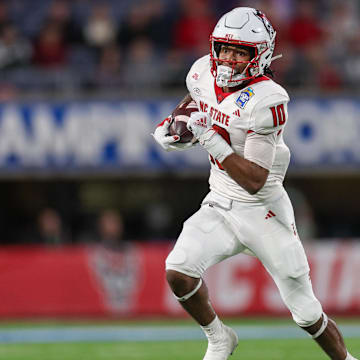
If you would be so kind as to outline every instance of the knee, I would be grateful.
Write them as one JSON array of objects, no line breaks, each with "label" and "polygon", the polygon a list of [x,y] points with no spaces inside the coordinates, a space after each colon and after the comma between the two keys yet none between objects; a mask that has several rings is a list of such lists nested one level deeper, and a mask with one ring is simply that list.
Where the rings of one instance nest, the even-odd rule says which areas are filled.
[{"label": "knee", "polygon": [[315,296],[313,292],[311,283],[308,275],[307,274],[295,279],[292,278],[281,282],[282,296],[284,301],[291,313],[294,321],[301,327],[308,327],[314,325],[321,317],[323,312],[322,307],[319,301]]},{"label": "knee", "polygon": [[304,304],[300,307],[298,307],[297,311],[293,311],[292,315],[294,320],[297,324],[299,326],[303,328],[309,327],[319,322],[322,318],[323,311],[322,307],[320,303],[317,299],[314,299],[314,300]]},{"label": "knee", "polygon": [[188,293],[193,290],[196,285],[199,281],[199,279],[190,277],[191,276],[186,275],[174,270],[167,270],[166,273],[166,279],[173,292],[178,296],[182,296]]}]

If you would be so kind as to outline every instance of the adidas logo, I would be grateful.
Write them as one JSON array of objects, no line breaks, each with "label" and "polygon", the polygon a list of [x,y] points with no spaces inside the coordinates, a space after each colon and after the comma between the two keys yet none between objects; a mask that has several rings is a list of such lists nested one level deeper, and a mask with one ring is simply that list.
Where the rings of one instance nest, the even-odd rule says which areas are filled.
[{"label": "adidas logo", "polygon": [[233,115],[240,117],[240,110],[237,110],[233,112]]},{"label": "adidas logo", "polygon": [[269,210],[265,218],[265,219],[269,219],[269,218],[277,216],[270,210]]}]

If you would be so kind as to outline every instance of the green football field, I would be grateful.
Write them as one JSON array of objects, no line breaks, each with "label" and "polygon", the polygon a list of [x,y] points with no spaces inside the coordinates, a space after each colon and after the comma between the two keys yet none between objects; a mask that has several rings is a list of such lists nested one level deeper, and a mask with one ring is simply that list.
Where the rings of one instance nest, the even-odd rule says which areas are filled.
[{"label": "green football field", "polygon": [[[187,321],[171,321],[131,322],[32,322],[0,323],[0,359],[9,360],[133,360],[201,360],[206,350],[206,341],[192,324]],[[238,330],[240,338],[239,346],[230,360],[242,359],[251,360],[269,360],[292,359],[297,360],[328,359],[322,352],[316,343],[308,337],[304,337],[291,322],[283,320],[258,319],[224,321]],[[349,349],[355,356],[360,357],[360,321],[356,320],[337,321],[346,330],[351,329],[351,337],[344,337]],[[142,337],[151,337],[159,330],[158,336],[166,337],[177,330],[181,330],[178,334],[179,340],[172,340],[144,341]],[[129,340],[115,340],[111,337],[111,333],[117,336],[121,333]],[[80,341],[70,337],[84,334],[90,338]],[[180,340],[181,336],[190,337],[193,330],[196,340]],[[109,340],[100,342],[101,336],[109,336]],[[62,336],[67,335],[66,340],[62,341]],[[31,335],[28,339],[24,334]],[[92,336],[99,333],[100,337]],[[278,338],[288,336],[290,338]],[[265,338],[261,338],[263,333]]]},{"label": "green football field", "polygon": [[[189,360],[202,359],[206,348],[206,341],[179,341],[175,342],[155,342],[149,343],[145,342],[131,343],[90,343],[36,344],[24,344],[0,345],[0,359],[15,360],[98,360],[102,359],[135,360],[145,359],[148,360]],[[310,339],[299,339],[295,340],[249,340],[241,342],[230,360],[242,359],[251,360],[278,360],[282,359],[303,360],[315,360],[328,359]],[[347,339],[347,343],[354,354],[360,354],[360,339]]]}]

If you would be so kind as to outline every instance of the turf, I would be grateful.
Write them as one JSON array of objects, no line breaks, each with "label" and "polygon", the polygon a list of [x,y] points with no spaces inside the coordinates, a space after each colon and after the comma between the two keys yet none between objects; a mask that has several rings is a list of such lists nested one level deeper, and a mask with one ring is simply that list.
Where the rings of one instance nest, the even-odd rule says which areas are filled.
[{"label": "turf", "polygon": [[[52,319],[38,319],[16,320],[0,320],[0,329],[21,328],[31,328],[54,327],[58,327],[77,326],[81,327],[86,326],[117,325],[124,326],[153,326],[168,325],[185,326],[194,325],[194,321],[189,318],[172,319],[166,318],[150,318],[141,320],[137,319],[115,319],[111,320],[91,319],[85,319],[81,320],[77,319],[72,320],[72,319],[63,320],[56,318]],[[286,316],[282,317],[257,317],[221,318],[228,325],[259,325],[263,326],[286,325],[291,325],[295,326],[290,316]],[[339,325],[344,324],[360,324],[360,317],[332,317]]]},{"label": "turf", "polygon": [[[201,360],[206,348],[206,341],[179,341],[177,342],[156,342],[150,343],[146,342],[128,343],[77,343],[55,344],[28,344],[0,345],[0,359],[13,360],[113,360]],[[280,360],[284,359],[295,360],[315,360],[328,359],[316,344],[309,339],[301,339],[297,340],[249,340],[240,342],[239,346],[230,360],[242,359],[255,360]],[[346,339],[346,342],[353,355],[360,355],[360,339]]]}]

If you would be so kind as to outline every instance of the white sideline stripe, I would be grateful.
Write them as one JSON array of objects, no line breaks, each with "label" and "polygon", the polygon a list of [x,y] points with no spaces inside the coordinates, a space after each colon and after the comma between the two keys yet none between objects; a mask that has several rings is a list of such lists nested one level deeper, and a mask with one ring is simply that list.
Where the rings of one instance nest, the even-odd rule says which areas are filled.
[{"label": "white sideline stripe", "polygon": [[[205,337],[201,329],[194,326],[145,326],[139,327],[111,326],[101,327],[75,327],[16,329],[0,330],[0,343],[4,344],[17,343],[47,343],[70,342],[86,342],[119,341],[135,342],[144,341],[170,341],[193,340],[205,340]],[[233,326],[240,339],[285,339],[308,338],[306,333],[295,326]],[[344,337],[360,337],[360,325],[344,325],[340,327]]]}]

